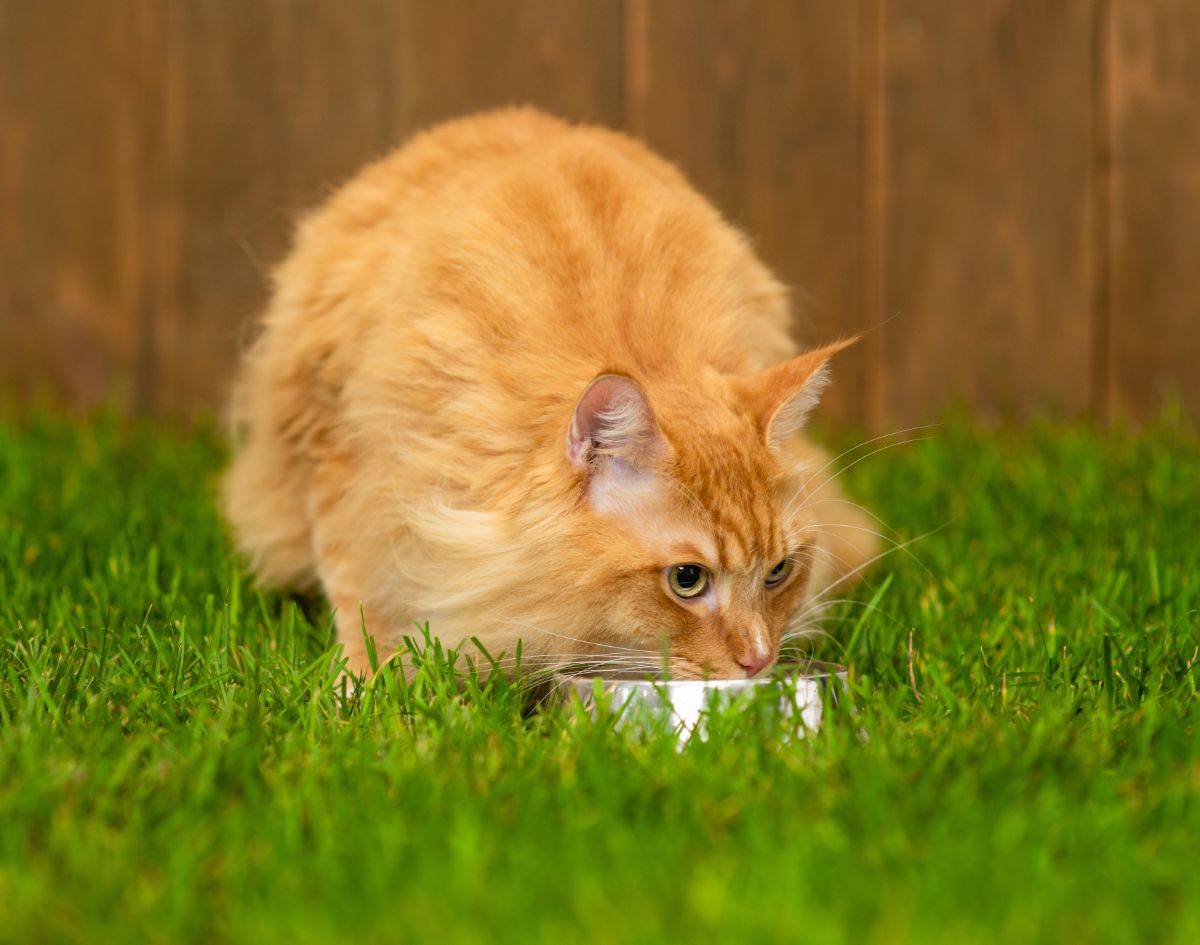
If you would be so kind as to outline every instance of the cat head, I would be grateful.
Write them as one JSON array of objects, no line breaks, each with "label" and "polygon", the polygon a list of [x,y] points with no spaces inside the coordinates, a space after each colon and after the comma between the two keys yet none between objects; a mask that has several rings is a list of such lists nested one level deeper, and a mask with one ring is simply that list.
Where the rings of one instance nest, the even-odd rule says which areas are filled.
[{"label": "cat head", "polygon": [[566,439],[566,455],[577,474],[607,588],[604,610],[609,638],[650,655],[669,652],[672,676],[751,677],[776,662],[784,632],[806,601],[815,554],[816,528],[805,500],[806,480],[794,449],[795,437],[826,383],[828,359],[854,339],[806,353],[753,376],[723,376],[714,372],[684,387],[663,383],[648,385],[620,374],[603,374],[592,381],[577,401]]}]

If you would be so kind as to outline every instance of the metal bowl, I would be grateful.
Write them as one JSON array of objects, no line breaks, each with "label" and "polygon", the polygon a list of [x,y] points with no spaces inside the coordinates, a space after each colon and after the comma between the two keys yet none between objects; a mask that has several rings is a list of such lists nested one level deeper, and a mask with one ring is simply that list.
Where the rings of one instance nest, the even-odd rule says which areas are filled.
[{"label": "metal bowl", "polygon": [[567,700],[577,699],[594,718],[601,713],[613,713],[618,726],[645,729],[666,724],[673,728],[682,744],[694,737],[707,738],[706,716],[719,706],[722,712],[730,705],[767,699],[785,719],[797,720],[796,735],[801,738],[806,731],[815,731],[821,724],[826,690],[833,701],[845,689],[847,672],[843,666],[812,661],[779,664],[770,676],[748,679],[682,680],[565,675],[557,677],[558,686]]}]

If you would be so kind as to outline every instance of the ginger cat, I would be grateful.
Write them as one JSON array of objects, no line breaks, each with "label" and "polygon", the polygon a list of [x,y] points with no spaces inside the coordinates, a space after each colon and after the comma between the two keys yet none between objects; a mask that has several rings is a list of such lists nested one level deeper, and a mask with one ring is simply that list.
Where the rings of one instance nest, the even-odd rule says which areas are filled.
[{"label": "ginger cat", "polygon": [[856,574],[874,552],[874,534],[863,512],[839,496],[821,454],[796,434],[825,382],[827,359],[848,341],[800,354],[790,339],[787,294],[735,230],[668,163],[620,133],[567,124],[530,109],[512,108],[438,126],[360,173],[301,224],[293,252],[279,268],[259,338],[246,355],[233,399],[234,459],[224,483],[226,510],[240,545],[265,583],[296,587],[320,585],[335,608],[338,633],[351,672],[369,670],[364,627],[384,659],[422,622],[450,646],[476,635],[492,655],[513,654],[520,638],[525,668],[550,668],[587,661],[611,674],[660,667],[666,653],[674,677],[748,677],[773,664],[785,633],[803,632],[807,602],[831,583]]}]

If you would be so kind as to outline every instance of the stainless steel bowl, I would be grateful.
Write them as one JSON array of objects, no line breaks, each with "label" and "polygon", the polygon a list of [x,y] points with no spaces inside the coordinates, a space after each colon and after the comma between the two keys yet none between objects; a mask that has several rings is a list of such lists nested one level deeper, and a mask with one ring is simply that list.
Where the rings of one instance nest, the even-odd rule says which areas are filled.
[{"label": "stainless steel bowl", "polygon": [[779,665],[769,677],[751,679],[679,680],[563,675],[556,680],[566,699],[577,697],[584,708],[595,717],[601,711],[614,713],[618,726],[643,729],[666,724],[674,729],[682,744],[694,737],[707,738],[706,717],[713,709],[767,698],[784,718],[797,721],[795,732],[799,738],[807,731],[815,731],[821,725],[825,691],[834,699],[846,688],[846,668],[834,664],[803,661]]}]

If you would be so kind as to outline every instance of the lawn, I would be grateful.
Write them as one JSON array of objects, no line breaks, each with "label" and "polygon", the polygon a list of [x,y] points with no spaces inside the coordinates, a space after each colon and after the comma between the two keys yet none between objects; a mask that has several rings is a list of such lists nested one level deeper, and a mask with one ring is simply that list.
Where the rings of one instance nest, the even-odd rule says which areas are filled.
[{"label": "lawn", "polygon": [[521,689],[497,682],[456,687],[452,671],[434,657],[412,688],[387,675],[343,704],[328,672],[332,637],[327,613],[256,589],[231,552],[211,498],[223,448],[208,426],[186,433],[99,417],[85,423],[44,415],[0,422],[0,940],[15,942],[733,942],[1200,942],[1200,442],[1176,419],[1102,437],[1081,426],[1037,425],[986,431],[958,419],[870,457],[887,439],[847,454],[848,480],[905,544],[828,614],[814,653],[850,665],[852,692],[819,735],[790,743],[763,718],[724,719],[715,738],[677,751],[669,734],[629,736],[560,708],[529,714]]}]

